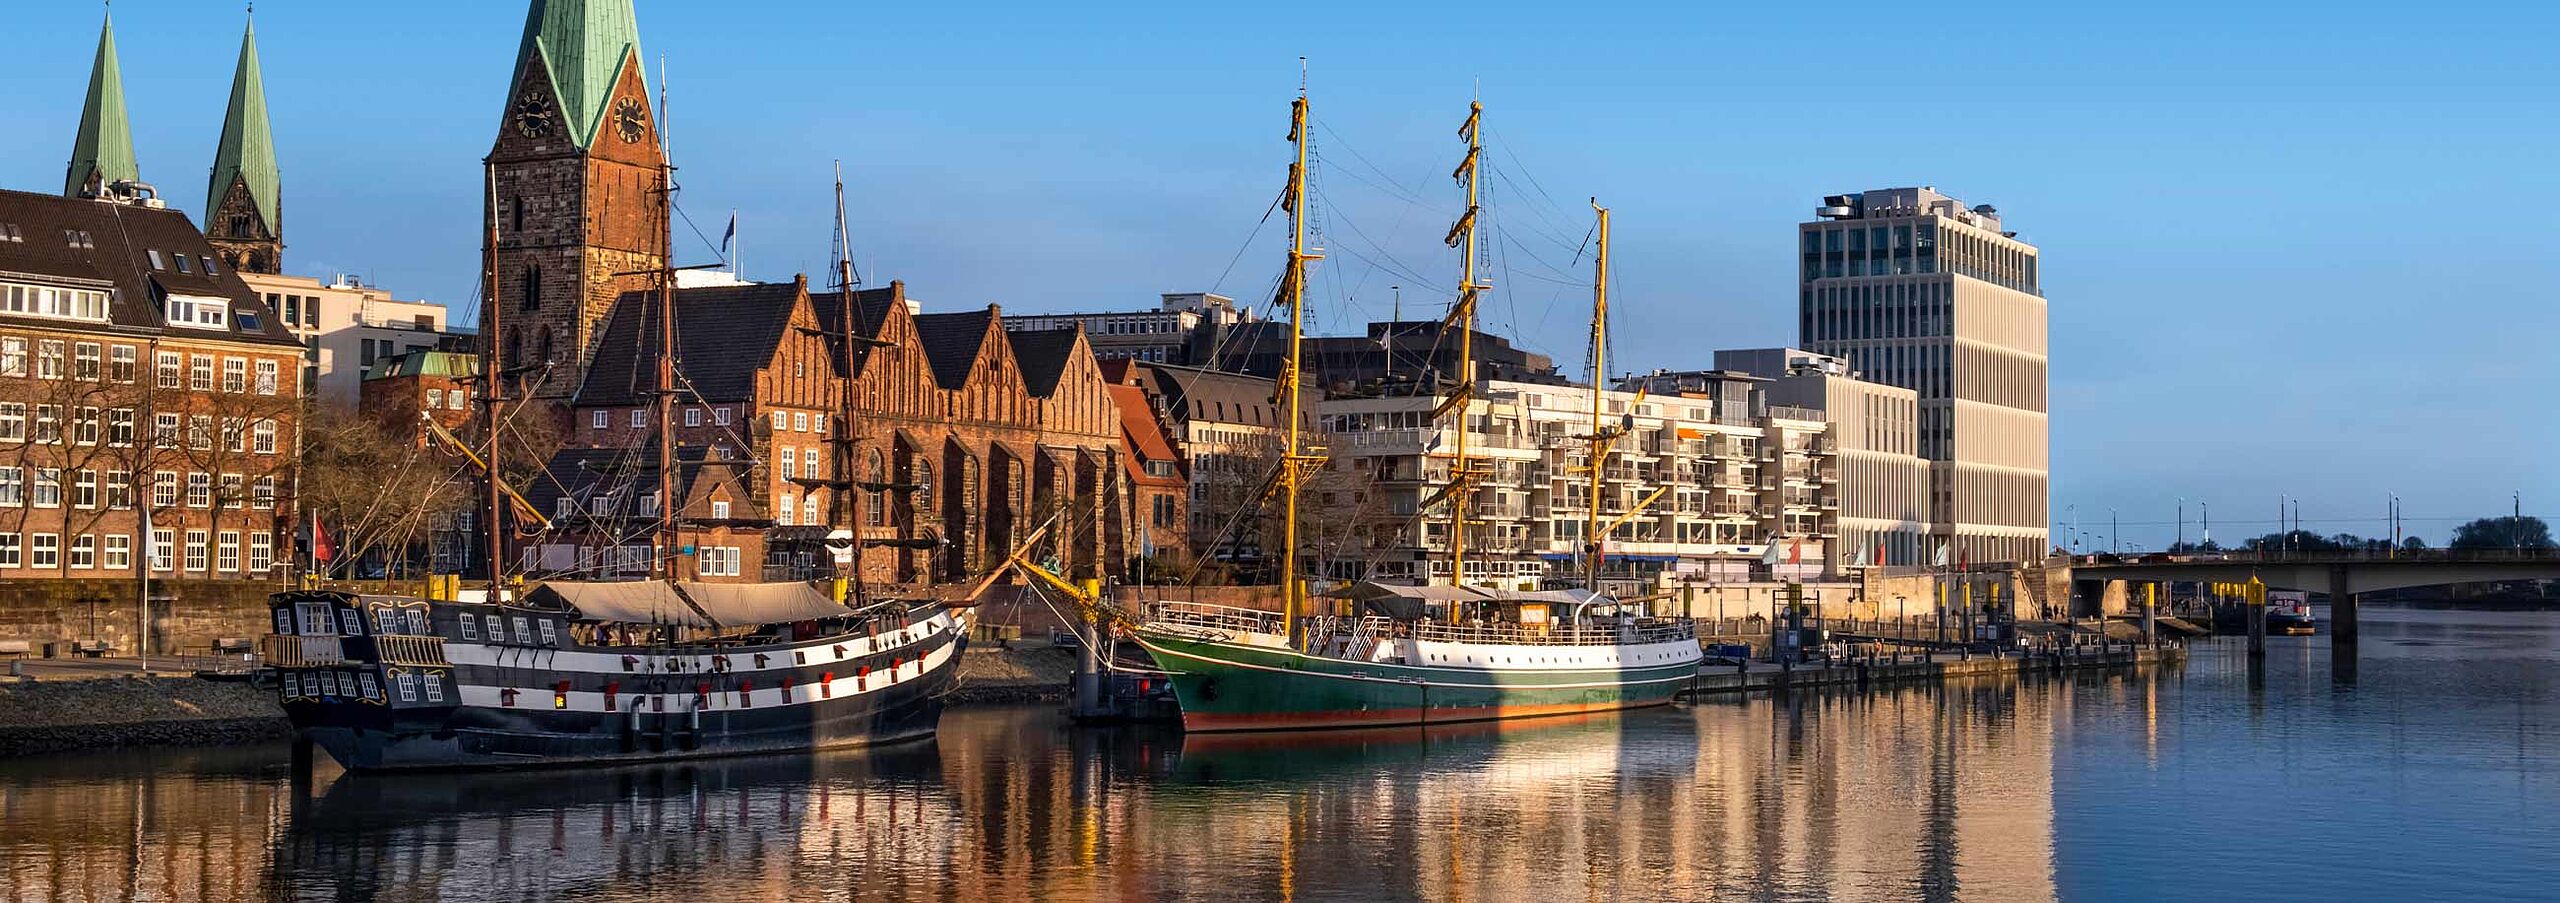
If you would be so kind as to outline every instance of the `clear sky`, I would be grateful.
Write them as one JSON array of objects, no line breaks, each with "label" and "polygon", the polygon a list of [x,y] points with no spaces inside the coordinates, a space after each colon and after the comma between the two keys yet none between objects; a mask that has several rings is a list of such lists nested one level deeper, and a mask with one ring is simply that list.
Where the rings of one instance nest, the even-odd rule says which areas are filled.
[{"label": "clear sky", "polygon": [[[2298,496],[2309,529],[2380,534],[2389,492],[2402,496],[2412,530],[2439,544],[2456,519],[2504,512],[2518,490],[2528,513],[2560,513],[2560,468],[2553,464],[2554,245],[2541,202],[2560,195],[2551,149],[2560,133],[2560,17],[2539,4],[1927,3],[1732,4],[716,3],[639,2],[645,53],[672,70],[671,132],[687,215],[715,242],[734,207],[748,276],[775,280],[829,265],[831,161],[845,161],[855,254],[873,282],[897,277],[932,308],[1001,303],[1010,312],[1146,306],[1158,292],[1208,289],[1259,301],[1279,268],[1279,220],[1255,230],[1284,177],[1286,103],[1311,57],[1324,261],[1309,311],[1328,332],[1386,316],[1400,284],[1407,314],[1436,314],[1455,281],[1455,256],[1437,241],[1461,203],[1447,175],[1462,149],[1453,131],[1474,91],[1487,103],[1497,253],[1486,327],[1581,366],[1588,262],[1574,263],[1592,194],[1615,208],[1614,371],[1707,365],[1709,350],[1793,341],[1792,229],[1823,194],[1921,183],[2002,210],[2009,226],[2042,249],[2052,325],[2054,515],[2103,539],[2112,506],[2128,543],[2165,544],[2178,497],[2214,506],[2216,539],[2272,530],[2279,494]],[[480,160],[494,136],[524,12],[517,0],[395,4],[267,0],[257,22],[283,174],[288,269],[313,276],[352,271],[405,295],[470,307],[477,263]],[[198,214],[241,29],[239,8],[196,0],[126,0],[114,7],[140,168],[176,205]],[[0,68],[0,186],[50,192],[60,186],[100,18],[89,2],[10,3],[11,65]],[[680,231],[682,263],[713,261],[712,248]]]}]

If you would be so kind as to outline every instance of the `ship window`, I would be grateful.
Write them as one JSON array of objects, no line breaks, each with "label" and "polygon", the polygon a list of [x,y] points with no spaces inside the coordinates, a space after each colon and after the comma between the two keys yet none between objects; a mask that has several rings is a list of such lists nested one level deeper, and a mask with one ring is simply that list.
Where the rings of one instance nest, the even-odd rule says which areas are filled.
[{"label": "ship window", "polygon": [[424,634],[428,632],[427,615],[423,608],[411,608],[404,613],[410,632],[416,634]]},{"label": "ship window", "polygon": [[273,611],[275,621],[276,633],[280,635],[290,635],[294,633],[292,615],[290,609],[279,607]]},{"label": "ship window", "polygon": [[547,645],[557,645],[556,623],[547,619],[539,622],[540,634],[543,643]]},{"label": "ship window", "polygon": [[347,636],[363,636],[363,629],[361,615],[353,608],[339,610],[343,634]]},{"label": "ship window", "polygon": [[517,642],[530,644],[533,636],[527,616],[515,616],[511,618],[514,635]]},{"label": "ship window", "polygon": [[467,640],[478,640],[478,620],[469,614],[464,614],[458,618],[461,638]]},{"label": "ship window", "polygon": [[373,673],[368,671],[360,674],[363,697],[367,699],[380,700],[382,696],[380,688]]},{"label": "ship window", "polygon": [[374,633],[378,635],[393,634],[396,630],[396,614],[387,606],[378,606],[373,607]]},{"label": "ship window", "polygon": [[499,616],[495,614],[485,615],[488,637],[488,641],[494,643],[503,643],[506,639],[503,622]]},{"label": "ship window", "polygon": [[289,698],[303,695],[300,676],[298,673],[287,671],[283,676],[284,696]]},{"label": "ship window", "polygon": [[402,702],[413,702],[417,700],[417,675],[412,672],[402,672],[397,677],[399,695]]},{"label": "ship window", "polygon": [[335,671],[319,671],[321,693],[325,696],[334,696],[339,695]]},{"label": "ship window", "polygon": [[426,700],[430,702],[443,702],[444,692],[440,677],[435,674],[431,673],[426,675],[424,679]]}]

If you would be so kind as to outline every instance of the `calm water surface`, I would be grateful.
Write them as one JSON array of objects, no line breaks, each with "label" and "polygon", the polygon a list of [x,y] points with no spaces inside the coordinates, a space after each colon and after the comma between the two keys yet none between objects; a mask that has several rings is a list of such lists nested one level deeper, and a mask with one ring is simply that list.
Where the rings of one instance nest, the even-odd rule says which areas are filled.
[{"label": "calm water surface", "polygon": [[323,773],[298,795],[275,748],[0,761],[0,899],[11,900],[943,900],[2250,900],[2552,899],[2560,894],[2560,614],[2372,611],[2356,667],[2334,668],[2326,638],[2276,639],[2260,674],[2230,640],[2198,645],[2185,668],[1845,694],[1726,700],[1615,717],[1462,730],[1236,739],[1069,727],[1044,709],[956,710],[938,741],[899,749],[650,768],[500,775],[372,778]]}]

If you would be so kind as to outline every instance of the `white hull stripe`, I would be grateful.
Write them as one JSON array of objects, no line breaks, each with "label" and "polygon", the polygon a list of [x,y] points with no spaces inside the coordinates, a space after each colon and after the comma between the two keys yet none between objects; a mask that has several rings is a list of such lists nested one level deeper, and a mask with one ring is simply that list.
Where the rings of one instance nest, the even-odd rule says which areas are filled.
[{"label": "white hull stripe", "polygon": [[[1141,636],[1138,641],[1149,651],[1173,657],[1237,668],[1299,676],[1393,685],[1498,690],[1537,690],[1635,686],[1689,681],[1693,674],[1641,679],[1622,679],[1561,683],[1512,684],[1465,682],[1427,677],[1416,679],[1281,668],[1192,654],[1158,646]],[[1322,659],[1344,665],[1386,668],[1430,674],[1483,674],[1488,672],[1533,675],[1552,673],[1519,669],[1473,669],[1383,664],[1334,659]],[[1675,662],[1657,665],[1640,666],[1640,670],[1677,667],[1691,663]]]},{"label": "white hull stripe", "polygon": [[[718,668],[710,654],[669,655],[651,652],[651,647],[633,647],[628,650],[578,651],[449,640],[443,646],[447,661],[456,666],[479,666],[591,674],[688,676],[715,674],[739,675],[821,666],[912,647],[944,632],[955,632],[957,618],[945,611],[899,631],[885,631],[878,637],[840,635],[802,644],[768,647],[759,651],[768,658],[763,668],[756,667],[757,650],[720,654],[727,666]],[[626,655],[637,660],[626,670],[623,660]]]},{"label": "white hull stripe", "polygon": [[[701,705],[696,702],[705,698],[692,691],[669,693],[622,692],[615,694],[616,708],[607,710],[602,692],[574,690],[561,695],[552,687],[508,687],[465,685],[458,688],[461,706],[540,711],[677,713],[697,711],[741,711],[792,706],[863,696],[925,677],[949,662],[959,648],[957,642],[944,644],[920,659],[904,662],[894,669],[875,670],[865,677],[839,673],[831,682],[813,681],[791,685],[787,690],[779,683],[756,682],[752,690],[714,688]],[[503,695],[508,688],[517,691],[513,706],[506,705]],[[672,682],[698,676],[708,679],[714,675],[665,675]],[[555,697],[565,696],[565,704],[555,704]],[[742,692],[752,704],[741,704]]]}]

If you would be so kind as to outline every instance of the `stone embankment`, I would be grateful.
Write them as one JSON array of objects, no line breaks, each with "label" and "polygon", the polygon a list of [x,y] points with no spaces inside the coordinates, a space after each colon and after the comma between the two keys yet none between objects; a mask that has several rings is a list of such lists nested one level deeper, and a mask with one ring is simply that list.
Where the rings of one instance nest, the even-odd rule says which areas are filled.
[{"label": "stone embankment", "polygon": [[271,693],[241,681],[221,681],[182,677],[115,676],[86,679],[0,682],[0,757],[113,747],[231,745],[288,738],[290,730]]}]

